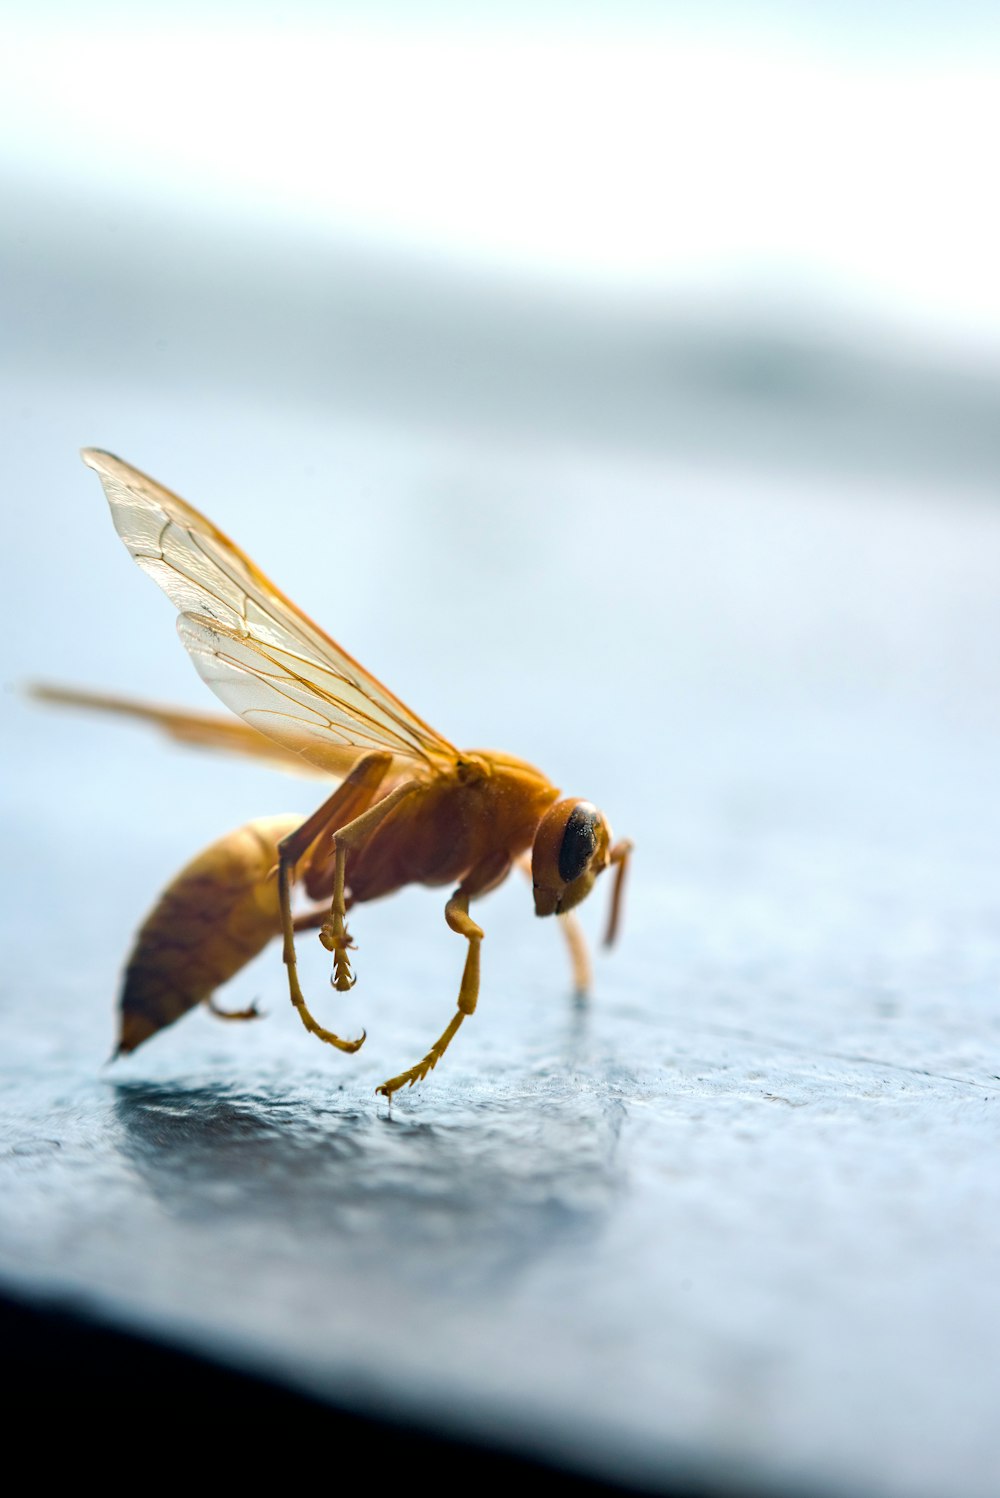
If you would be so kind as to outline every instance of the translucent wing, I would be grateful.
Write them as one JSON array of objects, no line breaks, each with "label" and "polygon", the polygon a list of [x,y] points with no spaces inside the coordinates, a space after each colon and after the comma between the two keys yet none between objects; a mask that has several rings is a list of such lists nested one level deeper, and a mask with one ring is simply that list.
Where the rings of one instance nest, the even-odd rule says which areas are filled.
[{"label": "translucent wing", "polygon": [[343,776],[362,754],[374,749],[389,751],[414,774],[429,774],[457,760],[457,750],[422,721],[283,595],[241,550],[199,512],[153,480],[111,454],[87,448],[81,456],[101,477],[116,529],[133,557],[180,609],[178,629],[197,669],[218,697],[254,728],[330,775]]},{"label": "translucent wing", "polygon": [[47,684],[34,684],[28,689],[31,696],[44,702],[127,717],[158,728],[174,741],[190,746],[222,751],[263,761],[291,773],[311,775],[325,773],[249,725],[232,717],[173,708],[121,696]]}]

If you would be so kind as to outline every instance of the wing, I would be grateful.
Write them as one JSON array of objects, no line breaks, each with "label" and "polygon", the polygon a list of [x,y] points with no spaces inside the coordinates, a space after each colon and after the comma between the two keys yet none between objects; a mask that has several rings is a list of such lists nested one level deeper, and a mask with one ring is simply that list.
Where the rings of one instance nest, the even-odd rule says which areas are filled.
[{"label": "wing", "polygon": [[194,508],[145,475],[111,454],[87,448],[81,456],[101,477],[116,529],[133,557],[179,608],[178,631],[198,670],[212,690],[248,724],[322,771],[342,777],[365,752],[389,750],[410,775],[429,775],[456,762],[458,751],[413,713],[278,590],[240,549]]},{"label": "wing", "polygon": [[292,773],[319,774],[317,768],[249,725],[229,716],[175,709],[121,696],[42,684],[33,684],[28,689],[31,696],[47,703],[109,713],[138,720],[160,729],[171,739],[186,745],[222,751],[263,761]]}]

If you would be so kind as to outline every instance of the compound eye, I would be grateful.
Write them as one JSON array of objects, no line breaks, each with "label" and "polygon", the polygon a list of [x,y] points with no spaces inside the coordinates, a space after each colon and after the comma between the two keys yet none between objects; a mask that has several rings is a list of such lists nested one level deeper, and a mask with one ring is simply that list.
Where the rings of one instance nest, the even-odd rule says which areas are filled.
[{"label": "compound eye", "polygon": [[584,873],[593,858],[598,846],[598,831],[601,821],[600,813],[590,803],[582,802],[576,805],[567,819],[558,857],[558,873],[564,883],[571,884]]}]

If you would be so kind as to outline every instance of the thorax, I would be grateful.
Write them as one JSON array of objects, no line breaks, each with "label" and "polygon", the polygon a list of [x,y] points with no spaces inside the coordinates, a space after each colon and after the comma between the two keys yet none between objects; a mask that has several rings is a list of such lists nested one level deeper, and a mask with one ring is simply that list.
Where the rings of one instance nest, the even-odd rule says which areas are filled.
[{"label": "thorax", "polygon": [[410,883],[441,884],[455,882],[488,857],[503,851],[511,860],[530,848],[540,816],[557,799],[558,791],[541,772],[522,760],[489,751],[468,751],[453,770],[430,779],[397,806],[348,859],[347,881],[355,901],[370,900]]}]

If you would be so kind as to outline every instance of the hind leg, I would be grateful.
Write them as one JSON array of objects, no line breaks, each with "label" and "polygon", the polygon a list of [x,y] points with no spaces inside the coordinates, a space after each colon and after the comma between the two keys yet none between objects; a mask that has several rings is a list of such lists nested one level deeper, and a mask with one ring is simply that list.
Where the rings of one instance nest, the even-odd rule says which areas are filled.
[{"label": "hind leg", "polygon": [[[294,938],[296,925],[291,908],[291,888],[299,866],[314,845],[333,836],[346,824],[350,824],[369,808],[391,762],[391,756],[385,752],[364,757],[326,802],[279,845],[278,884],[283,939],[283,957],[287,970],[290,998],[305,1027],[320,1040],[348,1053],[356,1052],[364,1042],[365,1032],[356,1040],[345,1040],[318,1024],[308,1008],[298,977]],[[351,943],[342,919],[346,909],[341,886],[341,928],[333,945],[338,981],[344,971],[350,972],[346,952]],[[352,985],[336,981],[338,989]]]},{"label": "hind leg", "polygon": [[[245,1008],[232,1010],[224,1008],[213,995],[206,1001],[206,1006],[211,1014],[223,1021],[242,1021],[264,1018],[264,1013],[255,1001]],[[328,912],[324,905],[304,912],[293,917],[293,928],[296,933],[319,929],[327,918]]]},{"label": "hind leg", "polygon": [[228,1021],[242,1021],[262,1018],[263,1014],[255,1001],[243,1009],[230,1010],[220,1006],[213,996],[206,1001],[206,1006],[210,1013],[221,1020]]}]

